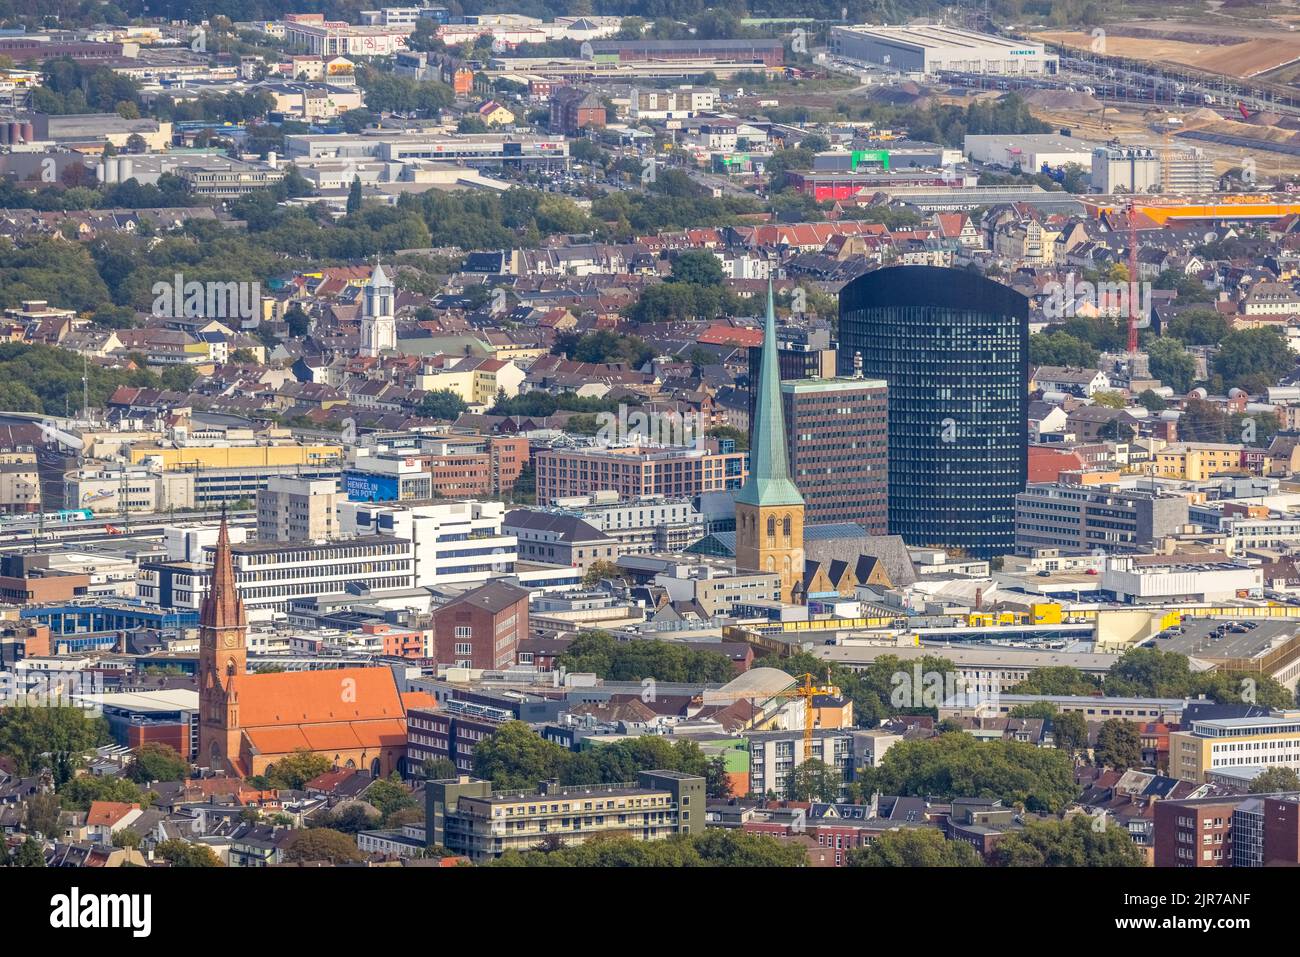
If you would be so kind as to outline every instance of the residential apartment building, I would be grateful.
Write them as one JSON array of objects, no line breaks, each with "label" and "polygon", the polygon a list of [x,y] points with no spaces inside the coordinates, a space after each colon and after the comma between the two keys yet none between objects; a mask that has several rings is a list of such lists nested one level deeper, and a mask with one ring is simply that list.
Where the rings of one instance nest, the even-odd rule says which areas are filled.
[{"label": "residential apartment building", "polygon": [[747,475],[746,452],[718,452],[713,439],[713,448],[659,447],[625,447],[555,448],[536,451],[534,456],[538,505],[552,505],[558,499],[612,489],[624,500],[635,500],[645,496],[684,497],[708,492],[740,489]]},{"label": "residential apartment building", "polygon": [[550,839],[566,846],[581,844],[597,836],[619,836],[641,841],[664,839],[678,833],[699,835],[705,828],[705,778],[672,771],[641,771],[635,785],[602,785],[563,787],[548,782],[534,792],[508,791],[494,794],[491,782],[466,777],[426,783],[427,842],[466,856],[476,864],[489,862],[510,850],[527,851]]},{"label": "residential apartment building", "polygon": [[1242,474],[1246,471],[1242,458],[1243,446],[1235,444],[1213,443],[1182,443],[1170,445],[1153,452],[1151,463],[1148,467],[1151,475],[1159,477],[1203,481],[1217,476]]},{"label": "residential apartment building", "polygon": [[257,524],[257,538],[259,542],[326,541],[338,536],[337,508],[340,498],[337,482],[325,479],[313,479],[294,476],[273,476],[268,481],[266,489],[258,490],[256,500]]},{"label": "residential apartment building", "polygon": [[[803,731],[765,731],[747,734],[750,751],[750,794],[758,796],[771,795],[784,799],[790,796],[790,784],[793,773],[805,761]],[[838,770],[841,782],[840,799],[844,799],[860,765],[857,759],[855,739],[858,733],[851,729],[819,729],[814,732],[809,757]],[[863,740],[869,747],[873,763],[884,753],[869,736]]]},{"label": "residential apartment building", "polygon": [[1015,545],[1018,555],[1031,555],[1036,548],[1057,548],[1065,550],[1088,551],[1101,547],[1110,552],[1147,550],[1162,538],[1178,533],[1190,520],[1187,496],[1175,493],[1128,489],[1113,485],[1089,487],[1062,483],[1030,484],[1015,497]]}]

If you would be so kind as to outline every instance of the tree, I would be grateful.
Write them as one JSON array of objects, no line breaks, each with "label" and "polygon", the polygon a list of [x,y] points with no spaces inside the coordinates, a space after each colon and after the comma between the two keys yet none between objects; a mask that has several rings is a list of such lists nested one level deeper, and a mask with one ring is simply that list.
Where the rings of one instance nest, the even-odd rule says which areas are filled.
[{"label": "tree", "polygon": [[1001,740],[979,741],[966,734],[947,734],[929,739],[897,742],[886,752],[878,767],[866,769],[861,776],[863,792],[879,791],[888,794],[927,796],[939,799],[961,796],[994,797],[1008,804],[1022,804],[1030,810],[1058,813],[1075,797],[1072,762],[1066,754],[1052,749],[1041,749],[1025,743]]},{"label": "tree", "polygon": [[1072,755],[1086,748],[1088,744],[1088,730],[1086,720],[1081,713],[1073,711],[1059,713],[1053,717],[1053,733],[1056,748]]},{"label": "tree", "polygon": [[1098,351],[1088,343],[1063,331],[1056,331],[1049,333],[1036,333],[1030,336],[1030,364],[1079,368],[1094,368],[1099,358]]},{"label": "tree", "polygon": [[400,777],[395,773],[388,778],[376,780],[366,791],[364,796],[366,801],[378,809],[384,817],[386,823],[395,812],[412,807],[417,803],[410,790],[401,781]]},{"label": "tree", "polygon": [[[841,781],[841,776],[839,772],[819,759],[810,757],[798,765],[787,777],[787,795],[790,800],[799,801],[833,802],[838,799]],[[798,742],[795,747],[803,747]]]},{"label": "tree", "polygon": [[111,842],[114,847],[134,849],[140,849],[142,842],[142,836],[137,832],[128,828],[123,828],[113,832],[111,836]]},{"label": "tree", "polygon": [[284,850],[284,860],[293,863],[325,862],[334,865],[362,862],[365,858],[351,837],[338,831],[327,828],[313,828],[298,831],[286,844]]},{"label": "tree", "polygon": [[623,576],[615,562],[604,560],[595,560],[588,568],[583,578],[583,586],[590,587],[604,579],[615,579]]},{"label": "tree", "polygon": [[363,203],[362,194],[362,186],[359,175],[355,175],[353,180],[350,186],[346,206],[346,214],[351,215],[361,211]]},{"label": "tree", "polygon": [[1164,411],[1167,407],[1167,402],[1158,394],[1152,390],[1148,389],[1138,395],[1136,399],[1137,403],[1151,412],[1157,412]]},{"label": "tree", "polygon": [[212,848],[205,844],[193,843],[177,838],[161,841],[155,848],[155,855],[175,867],[222,867],[222,863]]},{"label": "tree", "polygon": [[40,841],[33,837],[28,837],[19,847],[13,858],[13,866],[20,867],[46,867],[44,847]]},{"label": "tree", "polygon": [[111,741],[106,720],[80,707],[57,705],[50,707],[0,707],[0,753],[13,759],[18,774],[28,775],[39,769],[39,756],[49,753],[76,755]]},{"label": "tree", "polygon": [[1239,387],[1251,393],[1261,393],[1278,382],[1282,376],[1294,368],[1295,360],[1281,332],[1272,328],[1235,329],[1224,336],[1213,361],[1213,371],[1222,377],[1226,388]]},{"label": "tree", "polygon": [[1249,791],[1254,794],[1280,792],[1287,792],[1300,791],[1300,774],[1293,768],[1281,766],[1276,766],[1267,768],[1250,782]]},{"label": "tree", "polygon": [[570,753],[563,747],[540,737],[528,724],[518,721],[509,721],[502,724],[492,736],[484,739],[475,748],[474,763],[475,777],[491,781],[496,790],[531,788],[539,782],[559,777],[559,770]]},{"label": "tree", "polygon": [[749,438],[745,432],[733,426],[714,426],[707,432],[708,436],[721,439],[729,439],[735,442],[735,451],[749,451]]},{"label": "tree", "polygon": [[1071,695],[1078,696],[1094,695],[1100,693],[1100,683],[1078,669],[1068,666],[1051,666],[1034,670],[1028,677],[1013,688],[1012,692],[1016,694],[1063,696]]},{"label": "tree", "polygon": [[1118,392],[1110,391],[1103,391],[1099,390],[1093,394],[1092,398],[1095,404],[1108,408],[1117,409],[1124,409],[1127,405],[1127,401],[1124,395]]},{"label": "tree", "polygon": [[265,776],[271,788],[294,790],[301,789],[306,782],[330,770],[332,765],[329,759],[305,749],[300,749],[268,767]]},{"label": "tree", "polygon": [[1125,770],[1140,766],[1142,757],[1140,736],[1135,725],[1125,719],[1112,718],[1102,723],[1098,733],[1097,742],[1094,752],[1094,759],[1097,766],[1120,770]]},{"label": "tree", "polygon": [[1195,358],[1183,348],[1180,342],[1171,338],[1162,338],[1151,341],[1147,346],[1151,374],[1178,394],[1184,394],[1190,390],[1195,380],[1197,367]]},{"label": "tree", "polygon": [[717,285],[723,281],[724,275],[720,260],[712,253],[706,250],[691,250],[679,254],[672,260],[671,281],[697,285]]},{"label": "tree", "polygon": [[725,756],[719,755],[709,760],[706,772],[706,794],[708,798],[723,799],[731,797],[733,790],[731,781],[727,770]]},{"label": "tree", "polygon": [[457,778],[459,773],[455,763],[450,758],[429,758],[423,762],[421,770],[425,780],[444,780]]},{"label": "tree", "polygon": [[979,867],[984,865],[977,851],[964,841],[946,839],[938,829],[933,827],[914,827],[882,832],[872,843],[848,852],[847,863],[849,867]]},{"label": "tree", "polygon": [[27,801],[24,823],[27,830],[39,834],[48,839],[55,840],[61,835],[62,831],[60,824],[62,809],[61,803],[57,795],[51,792],[41,792],[32,795]]},{"label": "tree", "polygon": [[310,333],[310,319],[299,303],[294,302],[286,312],[284,318],[288,326],[289,334],[295,338],[304,338]]},{"label": "tree", "polygon": [[142,807],[147,807],[151,802],[151,795],[142,791],[134,782],[125,778],[84,774],[69,780],[60,793],[64,807],[70,810],[87,810],[94,801],[109,801],[130,804],[138,804]]},{"label": "tree", "polygon": [[149,742],[143,745],[137,752],[127,771],[127,775],[135,782],[145,784],[157,781],[182,781],[187,778],[190,770],[188,762],[174,749],[165,744]]},{"label": "tree", "polygon": [[1122,827],[1104,821],[1101,828],[1096,827],[1096,821],[1087,814],[1077,814],[1067,820],[1030,821],[1023,830],[1007,832],[998,843],[993,855],[995,865],[1013,867],[1139,867],[1145,864],[1145,856]]},{"label": "tree", "polygon": [[679,643],[652,639],[617,640],[605,631],[585,631],[579,633],[557,661],[567,672],[591,672],[604,679],[618,681],[641,681],[648,678],[666,682],[726,682],[735,675],[730,658],[718,652],[691,649]]},{"label": "tree", "polygon": [[469,407],[467,403],[456,393],[446,388],[429,392],[422,397],[418,410],[419,415],[430,418],[449,420],[454,420]]}]

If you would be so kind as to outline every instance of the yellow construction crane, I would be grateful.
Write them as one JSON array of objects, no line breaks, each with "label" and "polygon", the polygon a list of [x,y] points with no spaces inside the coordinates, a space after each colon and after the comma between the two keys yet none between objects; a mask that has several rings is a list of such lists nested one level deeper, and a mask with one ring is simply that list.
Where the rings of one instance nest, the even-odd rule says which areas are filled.
[{"label": "yellow construction crane", "polygon": [[[825,684],[817,684],[815,676],[810,673],[805,673],[794,677],[795,685],[774,693],[736,693],[733,700],[755,700],[761,698],[763,703],[780,698],[790,699],[799,698],[804,700],[803,760],[807,761],[811,757],[814,732],[816,728],[814,698],[824,696],[839,697],[841,693],[839,688],[829,684],[829,673]],[[750,716],[751,728],[754,717]]]},{"label": "yellow construction crane", "polygon": [[807,761],[811,756],[815,725],[814,698],[820,696],[838,697],[840,693],[838,688],[829,684],[829,673],[827,677],[827,685],[814,685],[814,676],[809,672],[797,677],[803,679],[803,684],[781,692],[779,696],[803,698],[805,705],[805,717],[803,737],[803,760]]}]

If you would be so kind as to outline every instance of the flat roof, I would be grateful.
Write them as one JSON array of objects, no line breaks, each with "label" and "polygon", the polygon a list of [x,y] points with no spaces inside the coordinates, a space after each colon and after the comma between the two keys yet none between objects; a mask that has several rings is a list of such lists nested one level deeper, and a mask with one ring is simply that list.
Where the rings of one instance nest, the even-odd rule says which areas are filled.
[{"label": "flat roof", "polygon": [[94,696],[96,701],[104,706],[137,712],[168,712],[182,710],[197,711],[199,707],[199,694],[197,690],[179,689],[169,689],[154,691],[113,693]]},{"label": "flat roof", "polygon": [[1153,640],[1153,646],[1163,651],[1173,651],[1189,657],[1250,659],[1264,656],[1300,633],[1300,622],[1292,619],[1268,619],[1244,618],[1236,623],[1247,630],[1240,632],[1226,630],[1220,638],[1214,635],[1218,629],[1233,622],[1230,618],[1184,619],[1181,625],[1184,633],[1165,637],[1158,637]]},{"label": "flat roof", "polygon": [[[832,645],[814,646],[812,652],[823,659],[848,664],[869,664],[879,657],[889,654],[904,660],[918,659],[928,656],[945,658],[957,665],[986,666],[1005,668],[1033,668],[1069,666],[1090,672],[1106,672],[1120,657],[1116,654],[1109,654],[1037,650],[984,645],[960,646],[927,644],[920,646],[866,645]],[[808,633],[796,633],[806,637]]]}]

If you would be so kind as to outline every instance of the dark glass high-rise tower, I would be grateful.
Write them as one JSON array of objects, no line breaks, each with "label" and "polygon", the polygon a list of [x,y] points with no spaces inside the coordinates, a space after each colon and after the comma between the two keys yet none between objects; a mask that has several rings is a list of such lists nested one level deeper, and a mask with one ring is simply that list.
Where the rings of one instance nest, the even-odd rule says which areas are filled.
[{"label": "dark glass high-rise tower", "polygon": [[924,266],[900,266],[870,271],[847,284],[840,292],[839,357],[841,375],[852,371],[856,355],[860,355],[862,375],[888,382],[888,442],[889,532],[901,535],[908,545],[959,548],[978,558],[1010,553],[1014,546],[1014,496],[1024,488],[1027,474],[1028,302],[1022,294],[970,271]]}]

